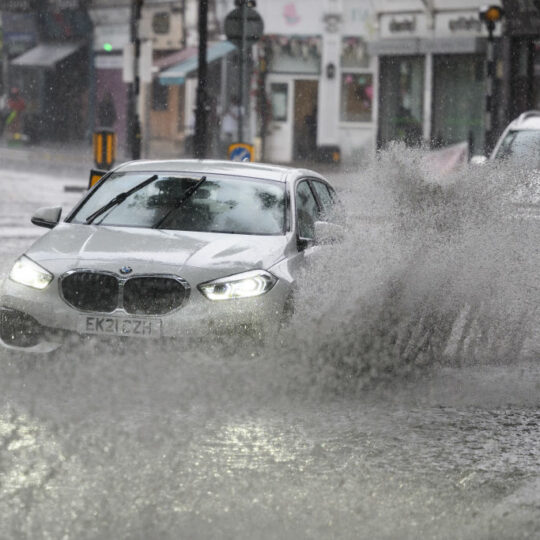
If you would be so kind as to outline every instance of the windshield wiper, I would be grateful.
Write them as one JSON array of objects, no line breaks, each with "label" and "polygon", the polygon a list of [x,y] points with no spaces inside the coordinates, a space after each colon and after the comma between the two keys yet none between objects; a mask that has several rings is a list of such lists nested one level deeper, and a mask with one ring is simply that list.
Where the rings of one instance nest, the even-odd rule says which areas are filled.
[{"label": "windshield wiper", "polygon": [[173,208],[166,213],[152,228],[158,228],[167,220],[170,215],[181,207],[199,188],[206,180],[206,176],[204,176],[190,187],[185,192],[182,198],[175,204]]},{"label": "windshield wiper", "polygon": [[121,193],[117,195],[107,203],[101,207],[89,216],[85,220],[87,224],[91,224],[95,219],[110,209],[124,202],[126,198],[153,182],[158,178],[158,175],[154,175],[149,178],[135,186],[129,190]]}]

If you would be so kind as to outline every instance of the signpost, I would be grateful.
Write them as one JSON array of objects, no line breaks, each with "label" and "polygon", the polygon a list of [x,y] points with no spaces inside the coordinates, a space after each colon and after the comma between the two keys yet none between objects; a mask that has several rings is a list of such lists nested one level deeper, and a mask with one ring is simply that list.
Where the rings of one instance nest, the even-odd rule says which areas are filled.
[{"label": "signpost", "polygon": [[[257,11],[253,9],[256,4],[255,0],[236,0],[237,8],[233,10],[226,16],[224,27],[225,33],[228,39],[239,48],[240,56],[239,69],[240,67],[239,80],[239,93],[240,102],[238,120],[238,141],[237,145],[244,145],[244,147],[252,147],[246,143],[242,143],[244,136],[244,111],[247,111],[247,106],[246,91],[249,86],[249,77],[246,77],[247,71],[246,66],[248,55],[248,47],[250,48],[262,37],[264,29],[263,20]],[[229,147],[229,155],[232,160],[233,152],[237,151],[234,144]],[[250,155],[250,161],[254,158],[252,149]]]},{"label": "signpost", "polygon": [[138,105],[140,89],[140,75],[139,77],[141,42],[139,35],[139,25],[141,18],[143,4],[144,0],[134,0],[131,6],[130,35],[130,41],[133,48],[133,79],[128,86],[128,104],[127,108],[128,132],[128,142],[133,161],[141,158],[141,141],[142,137],[141,130],[141,124],[138,109]]},{"label": "signpost", "polygon": [[228,153],[230,161],[245,162],[249,162],[253,161],[254,157],[254,146],[250,144],[244,143],[234,143],[229,146]]},{"label": "signpost", "polygon": [[208,81],[208,69],[207,52],[208,30],[207,26],[208,18],[208,0],[199,0],[198,27],[199,36],[198,55],[198,80],[196,100],[196,115],[194,139],[194,156],[199,159],[205,158],[207,153],[208,115],[208,95],[207,91]]}]

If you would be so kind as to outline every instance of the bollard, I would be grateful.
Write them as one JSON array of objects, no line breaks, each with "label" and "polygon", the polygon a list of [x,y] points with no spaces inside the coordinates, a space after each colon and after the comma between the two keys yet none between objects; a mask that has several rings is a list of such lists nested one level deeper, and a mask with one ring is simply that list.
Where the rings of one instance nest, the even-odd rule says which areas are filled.
[{"label": "bollard", "polygon": [[114,164],[116,157],[116,133],[112,130],[102,129],[93,133],[93,141],[94,157],[96,168],[104,170],[109,170]]}]

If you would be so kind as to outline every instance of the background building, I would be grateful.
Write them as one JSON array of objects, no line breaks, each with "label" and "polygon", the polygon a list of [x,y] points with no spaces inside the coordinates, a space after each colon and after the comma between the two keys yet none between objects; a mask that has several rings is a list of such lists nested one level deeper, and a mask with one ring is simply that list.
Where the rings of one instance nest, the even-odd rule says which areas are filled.
[{"label": "background building", "polygon": [[540,0],[504,0],[503,4],[505,12],[503,46],[504,76],[504,99],[501,109],[501,115],[504,122],[508,122],[524,111],[534,109],[540,110]]},{"label": "background building", "polygon": [[[377,113],[377,145],[383,147],[393,140],[402,140],[411,146],[426,142],[436,147],[468,141],[471,153],[483,153],[485,131],[485,63],[487,30],[479,18],[479,7],[484,4],[483,0],[382,0],[377,4],[378,38],[370,49],[378,57],[378,83],[376,87]],[[496,36],[501,35],[501,25],[497,25]]]},{"label": "background building", "polygon": [[88,134],[89,88],[91,66],[89,45],[92,29],[87,10],[88,0],[3,0],[0,4],[4,41],[4,64],[3,75],[5,89],[18,87],[27,105],[24,116],[24,132],[32,141],[49,140],[65,141],[84,138]]},{"label": "background building", "polygon": [[[344,160],[357,159],[372,152],[374,145],[374,59],[369,56],[366,43],[375,36],[375,0],[259,0],[256,6],[265,23],[264,37],[257,46],[258,54],[265,58],[265,89],[270,112],[267,130],[262,135],[264,139],[265,159],[280,162],[317,158],[328,148],[339,147]],[[254,91],[259,91],[254,80]]]}]

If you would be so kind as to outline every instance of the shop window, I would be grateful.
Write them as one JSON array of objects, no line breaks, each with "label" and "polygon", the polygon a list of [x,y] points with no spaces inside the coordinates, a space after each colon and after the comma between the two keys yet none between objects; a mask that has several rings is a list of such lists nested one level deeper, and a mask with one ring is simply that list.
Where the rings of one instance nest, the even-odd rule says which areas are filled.
[{"label": "shop window", "polygon": [[153,79],[152,92],[152,110],[157,111],[162,111],[167,110],[168,106],[168,98],[169,90],[168,86],[160,84],[159,79]]},{"label": "shop window", "polygon": [[275,121],[286,122],[287,120],[288,85],[285,83],[272,83],[271,88],[272,119]]},{"label": "shop window", "polygon": [[438,55],[434,56],[433,95],[433,108],[431,134],[431,144],[436,147],[442,147],[461,142],[468,141],[471,147],[470,152],[481,154],[484,142],[484,101],[485,97],[484,66],[484,58],[478,55],[468,54],[458,55]]},{"label": "shop window", "polygon": [[389,141],[400,140],[411,146],[416,146],[422,143],[423,125],[424,71],[424,58],[419,56],[381,57],[380,64],[380,91],[379,138],[378,142],[379,146],[385,146]]},{"label": "shop window", "polygon": [[341,64],[342,68],[368,68],[370,60],[367,50],[367,44],[361,37],[345,37],[342,39],[341,56]]},{"label": "shop window", "polygon": [[341,121],[352,122],[370,122],[372,118],[373,82],[373,78],[372,74],[362,73],[342,73],[341,84]]}]

